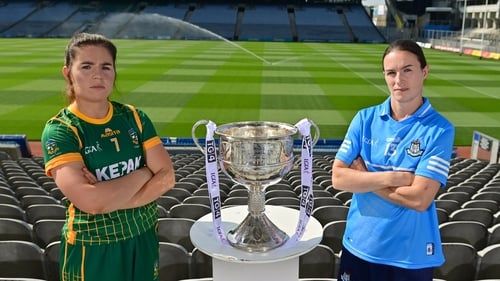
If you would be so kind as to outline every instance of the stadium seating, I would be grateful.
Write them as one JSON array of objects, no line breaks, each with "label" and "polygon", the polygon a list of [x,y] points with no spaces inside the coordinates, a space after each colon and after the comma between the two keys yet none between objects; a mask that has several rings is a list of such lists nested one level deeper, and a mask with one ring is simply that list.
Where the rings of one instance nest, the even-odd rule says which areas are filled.
[{"label": "stadium seating", "polygon": [[441,224],[445,222],[449,221],[449,215],[447,211],[443,209],[439,208],[436,208],[437,217],[438,219],[438,223]]},{"label": "stadium seating", "polygon": [[45,220],[40,220],[33,224],[33,241],[42,248],[44,248],[49,244],[56,241],[60,241],[63,226],[66,220],[58,219],[43,219]]},{"label": "stadium seating", "polygon": [[440,278],[449,281],[474,280],[476,263],[476,249],[469,244],[461,243],[443,243],[442,245],[445,262],[441,267],[435,269],[434,276],[436,278]]},{"label": "stadium seating", "polygon": [[44,260],[45,260],[44,264],[46,275],[47,281],[59,281],[60,279],[59,267],[60,247],[60,241],[55,241],[46,246],[44,250]]},{"label": "stadium seating", "polygon": [[[500,166],[484,163],[469,159],[453,159],[449,178],[454,182],[442,190],[436,201],[444,250],[448,262],[440,268],[435,278],[446,280],[461,280],[457,276],[470,276],[470,259],[464,254],[462,260],[454,261],[451,253],[456,244],[466,244],[465,248],[461,246],[456,246],[467,252],[472,246],[473,252],[482,253],[489,247],[500,244],[500,204],[494,197],[497,193],[495,186],[500,180]],[[40,249],[45,250],[45,258],[47,262],[47,249],[59,240],[64,220],[47,220],[50,216],[38,211],[39,206],[36,202],[49,200],[57,211],[57,218],[64,218],[63,207],[60,190],[51,192],[58,187],[47,177],[39,174],[39,169],[43,169],[40,159],[0,160],[0,241],[18,240],[35,243]],[[167,241],[182,247],[182,258],[187,252],[187,261],[183,261],[181,266],[173,265],[185,279],[192,278],[210,278],[212,273],[210,257],[195,249],[189,240],[189,227],[162,227],[162,220],[188,220],[190,225],[197,217],[210,213],[210,208],[205,204],[194,204],[202,209],[201,213],[190,214],[194,208],[183,207],[178,211],[171,211],[179,206],[190,206],[191,202],[206,202],[208,193],[202,165],[198,163],[202,156],[187,153],[180,157],[173,154],[174,163],[180,171],[191,171],[180,177],[174,190],[183,188],[180,195],[182,201],[166,194],[157,200],[159,210],[164,212],[159,221],[162,242]],[[334,253],[337,264],[341,244],[342,234],[338,232],[344,223],[352,193],[336,190],[330,185],[323,185],[315,181],[315,194],[327,197],[315,197],[315,207],[313,215],[324,225],[322,244],[327,244]],[[300,171],[295,167],[280,183],[266,188],[266,195],[273,198],[278,197],[291,198],[294,204],[289,206],[297,208],[298,194],[292,190],[300,190]],[[233,182],[221,173],[221,194],[228,196],[223,202],[223,207],[235,204],[246,205],[248,192],[246,188]],[[491,278],[490,256],[494,252],[475,257],[477,262],[471,267],[478,279]],[[315,179],[321,182],[328,181],[328,169],[331,163],[326,156],[318,155],[315,162]],[[172,238],[168,238],[163,229],[176,230]],[[333,211],[322,211],[327,214],[324,218],[318,210],[336,207]],[[320,277],[308,273],[309,276],[301,275],[302,280]],[[48,274],[38,278],[50,281]],[[455,268],[455,261],[464,272]],[[333,269],[320,266],[322,271]],[[19,278],[34,278],[26,275]],[[32,202],[28,202],[31,197],[35,197]],[[48,227],[50,221],[56,221]],[[170,255],[163,255],[164,260]],[[179,181],[184,178],[192,179]],[[2,229],[9,229],[5,233]]]},{"label": "stadium seating", "polygon": [[313,210],[312,215],[314,217],[320,222],[323,227],[327,225],[330,222],[335,221],[346,220],[349,208],[345,206],[323,206]]},{"label": "stadium seating", "polygon": [[65,219],[66,215],[66,208],[59,204],[35,204],[29,206],[25,209],[26,217],[27,222],[33,224],[40,220],[45,219]]},{"label": "stadium seating", "polygon": [[352,198],[352,192],[348,191],[339,191],[341,192],[337,192],[334,196],[334,198],[340,199],[344,204]]},{"label": "stadium seating", "polygon": [[21,207],[26,210],[29,206],[39,204],[60,204],[60,202],[54,198],[49,195],[26,195],[19,199],[21,200],[20,201]]},{"label": "stadium seating", "polygon": [[26,220],[25,212],[18,206],[17,205],[5,204],[0,204],[0,218],[7,218],[19,220],[24,221]]},{"label": "stadium seating", "polygon": [[15,196],[15,194],[13,190],[9,188],[9,187],[8,183],[0,182],[0,195],[7,195],[13,197]]},{"label": "stadium seating", "polygon": [[464,203],[464,204],[460,207],[464,209],[467,208],[481,208],[488,209],[492,214],[496,213],[499,209],[499,204],[493,200],[484,200],[478,199],[476,200],[471,200]]},{"label": "stadium seating", "polygon": [[324,206],[333,206],[337,205],[338,206],[343,205],[343,203],[340,199],[331,197],[315,197],[314,200],[314,209]]},{"label": "stadium seating", "polygon": [[449,215],[449,221],[476,221],[482,223],[486,227],[490,227],[493,220],[493,216],[492,212],[488,209],[484,208],[465,208],[463,209],[457,210]]},{"label": "stadium seating", "polygon": [[201,204],[196,204],[180,203],[182,204],[175,205],[171,207],[169,211],[171,216],[174,218],[186,218],[196,220],[211,212],[211,208],[205,205]]},{"label": "stadium seating", "polygon": [[500,224],[495,224],[495,225],[488,229],[489,234],[488,239],[488,245],[499,244],[500,244]]},{"label": "stadium seating", "polygon": [[45,279],[44,267],[43,250],[35,244],[27,241],[0,241],[0,273],[2,277],[15,278],[32,278]]},{"label": "stadium seating", "polygon": [[206,29],[214,33],[227,39],[232,39],[234,38],[237,15],[237,10],[234,6],[224,5],[219,5],[215,4],[213,5],[208,5],[200,7],[195,9],[190,19],[191,22],[196,25]]},{"label": "stadium seating", "polygon": [[168,196],[160,196],[156,201],[158,205],[163,207],[164,209],[168,210],[173,206],[181,203],[182,202],[178,199],[174,197]]},{"label": "stadium seating", "polygon": [[286,7],[275,5],[254,5],[246,7],[241,25],[241,32],[238,38],[241,40],[253,40],[276,41],[292,41],[292,34],[289,22],[288,13]]},{"label": "stadium seating", "polygon": [[233,197],[228,197],[223,203],[224,206],[239,205],[247,205],[248,201],[248,197],[243,197],[235,196]]},{"label": "stadium seating", "polygon": [[210,199],[208,195],[203,196],[201,195],[196,195],[192,194],[194,195],[188,197],[185,199],[184,199],[182,203],[187,203],[202,204],[210,207],[211,205]]},{"label": "stadium seating", "polygon": [[265,194],[265,198],[268,199],[278,197],[289,197],[296,198],[297,196],[297,195],[294,191],[288,190],[274,190],[270,191],[266,191]]},{"label": "stadium seating", "polygon": [[163,196],[167,196],[176,198],[177,199],[181,202],[192,194],[188,191],[184,189],[180,188],[175,188],[174,186],[174,188],[166,192]]},{"label": "stadium seating", "polygon": [[299,278],[334,278],[336,274],[335,267],[338,258],[335,254],[334,251],[327,246],[322,244],[318,244],[315,248],[299,257]]},{"label": "stadium seating", "polygon": [[202,252],[195,247],[191,253],[190,262],[190,278],[207,278],[213,276],[212,263],[212,257]]},{"label": "stadium seating", "polygon": [[476,278],[481,280],[482,279],[500,279],[500,244],[495,244],[489,246],[482,250],[478,252],[479,257],[479,261],[478,265]]},{"label": "stadium seating", "polygon": [[442,242],[455,242],[466,243],[472,246],[477,250],[482,249],[486,246],[488,237],[488,231],[486,227],[482,224],[478,222],[472,221],[455,221],[453,222],[448,222],[444,223],[439,226]]},{"label": "stadium seating", "polygon": [[172,243],[164,242],[160,242],[159,271],[160,281],[176,281],[189,278],[189,253],[182,246]]},{"label": "stadium seating", "polygon": [[295,10],[295,14],[298,36],[300,41],[318,41],[341,42],[349,42],[353,39],[348,35],[348,30],[343,23],[341,18],[335,10],[324,6],[313,6]]},{"label": "stadium seating", "polygon": [[342,249],[342,242],[345,229],[346,225],[346,220],[339,220],[337,221],[332,221],[326,224],[323,228],[323,236],[321,244],[328,246],[338,255]]},{"label": "stadium seating", "polygon": [[452,200],[456,201],[461,205],[467,201],[471,198],[470,194],[469,194],[465,192],[454,191],[450,191],[442,194],[437,197],[438,200]]},{"label": "stadium seating", "polygon": [[33,241],[32,234],[32,226],[24,221],[14,219],[6,218],[0,218],[0,241],[17,240],[32,242]]},{"label": "stadium seating", "polygon": [[195,220],[186,218],[160,218],[158,221],[158,237],[160,242],[168,242],[177,244],[183,246],[188,252],[192,252],[194,248],[189,236],[191,227],[195,222]]},{"label": "stadium seating", "polygon": [[300,201],[299,200],[297,197],[291,197],[285,196],[287,197],[275,197],[267,199],[265,202],[266,205],[282,205],[280,206],[286,205],[299,206]]},{"label": "stadium seating", "polygon": [[344,9],[344,13],[347,21],[358,42],[376,42],[381,43],[385,41],[385,40],[378,30],[370,21],[370,17],[367,16],[364,8],[360,6],[351,6]]}]

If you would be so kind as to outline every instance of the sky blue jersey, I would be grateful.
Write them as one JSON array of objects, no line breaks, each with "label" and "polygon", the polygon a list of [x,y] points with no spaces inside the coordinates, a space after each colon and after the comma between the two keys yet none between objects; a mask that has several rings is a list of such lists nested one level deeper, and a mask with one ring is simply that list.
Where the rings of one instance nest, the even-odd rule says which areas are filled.
[{"label": "sky blue jersey", "polygon": [[[454,138],[454,126],[436,111],[432,107],[428,99],[424,98],[424,102],[414,114],[401,121],[394,120],[391,116],[390,96],[384,103],[359,111],[353,119],[336,157],[349,166],[359,155],[363,159],[369,172],[386,171],[406,171],[438,181],[444,188],[447,179]],[[343,241],[344,247],[358,257],[371,262],[411,269],[440,266],[444,262],[434,201],[426,211],[421,212],[397,205],[382,198],[372,192],[353,194]]]}]

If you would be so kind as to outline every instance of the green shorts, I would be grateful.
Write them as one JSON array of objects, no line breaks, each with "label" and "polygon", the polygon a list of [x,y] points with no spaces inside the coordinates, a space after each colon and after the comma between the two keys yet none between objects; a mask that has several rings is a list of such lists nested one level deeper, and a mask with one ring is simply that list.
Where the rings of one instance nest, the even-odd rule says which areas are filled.
[{"label": "green shorts", "polygon": [[82,281],[86,280],[93,281],[136,281],[143,280],[150,281],[155,281],[159,280],[159,244],[155,228],[152,229],[136,237],[114,243],[99,245],[72,245],[67,243],[63,237],[61,242],[60,263],[60,277],[62,281]]}]

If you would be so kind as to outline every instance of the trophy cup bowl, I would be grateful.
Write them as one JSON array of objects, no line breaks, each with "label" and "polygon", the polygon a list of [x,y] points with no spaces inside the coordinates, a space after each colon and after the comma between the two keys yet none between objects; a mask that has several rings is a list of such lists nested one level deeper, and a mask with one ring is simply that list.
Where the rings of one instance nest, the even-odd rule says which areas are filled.
[{"label": "trophy cup bowl", "polygon": [[[278,228],[265,214],[265,188],[280,181],[283,176],[292,169],[294,161],[293,150],[293,137],[298,131],[296,127],[287,123],[260,121],[250,121],[248,122],[237,122],[225,124],[217,127],[214,133],[219,136],[219,163],[223,172],[235,182],[243,185],[249,190],[248,201],[248,215],[237,227],[229,231],[227,235],[228,242],[234,247],[251,252],[264,252],[278,247],[284,244],[289,237],[286,233]],[[195,127],[208,121],[200,120],[193,127],[193,139],[198,147],[203,151],[202,147],[198,144],[194,135]]]}]

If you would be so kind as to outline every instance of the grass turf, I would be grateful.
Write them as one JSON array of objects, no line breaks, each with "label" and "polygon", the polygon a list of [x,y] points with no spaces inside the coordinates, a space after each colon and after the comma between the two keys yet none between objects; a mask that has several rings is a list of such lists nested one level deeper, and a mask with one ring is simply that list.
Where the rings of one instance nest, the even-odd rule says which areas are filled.
[{"label": "grass turf", "polygon": [[[264,120],[294,123],[305,117],[312,119],[321,128],[321,138],[342,139],[351,119],[358,109],[382,102],[389,95],[381,71],[381,55],[386,45],[271,42],[237,42],[254,55],[221,41],[114,40],[118,48],[117,71],[117,89],[112,98],[121,102],[130,103],[143,110],[150,116],[161,136],[190,137],[192,125],[199,119],[210,119],[218,124],[246,120]],[[26,134],[30,140],[38,140],[46,120],[57,113],[65,104],[63,93],[65,84],[60,72],[67,39],[0,39],[0,134]],[[473,129],[500,139],[500,64],[496,61],[490,61],[433,50],[425,50],[431,70],[423,92],[434,106],[456,126],[455,145],[471,145]]]}]

